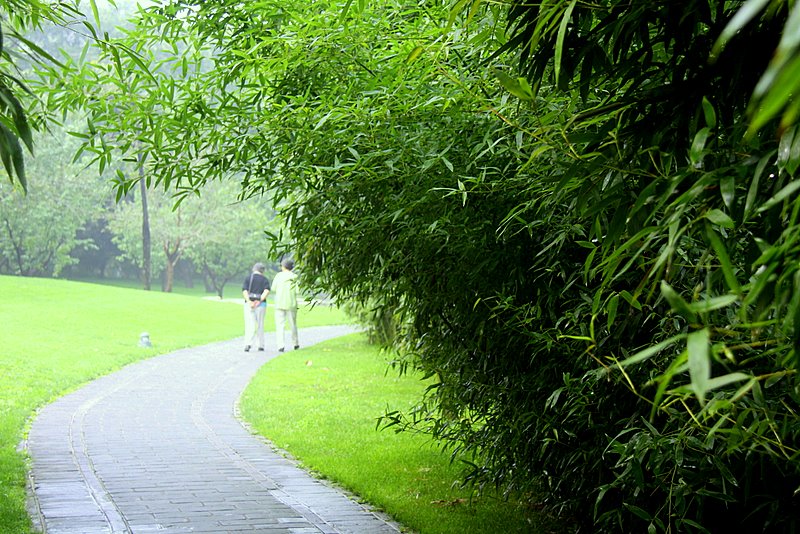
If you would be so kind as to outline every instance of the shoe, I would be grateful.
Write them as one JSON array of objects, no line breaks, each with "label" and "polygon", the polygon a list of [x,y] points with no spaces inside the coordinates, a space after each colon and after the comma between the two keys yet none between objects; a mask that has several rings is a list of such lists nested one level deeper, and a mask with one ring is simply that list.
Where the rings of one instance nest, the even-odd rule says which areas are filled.
[{"label": "shoe", "polygon": [[279,352],[281,353],[284,352],[284,348],[279,348],[278,351]]},{"label": "shoe", "polygon": [[300,347],[299,345],[295,345],[294,348],[294,350],[298,350]]},{"label": "shoe", "polygon": [[259,351],[263,351],[266,350],[262,347],[259,347],[258,350]]},{"label": "shoe", "polygon": [[244,348],[245,353],[246,352],[249,352],[251,347],[250,345],[246,345]]}]

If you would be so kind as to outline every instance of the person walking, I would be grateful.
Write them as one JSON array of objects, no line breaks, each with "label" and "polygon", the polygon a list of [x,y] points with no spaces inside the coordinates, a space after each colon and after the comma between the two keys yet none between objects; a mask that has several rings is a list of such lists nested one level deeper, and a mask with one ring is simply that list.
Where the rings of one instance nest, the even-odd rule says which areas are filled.
[{"label": "person walking", "polygon": [[278,352],[283,352],[285,345],[285,324],[288,319],[294,350],[299,349],[299,344],[297,324],[297,275],[293,272],[294,262],[290,259],[284,259],[281,263],[281,271],[273,278],[272,287],[274,301],[276,333],[276,341]]},{"label": "person walking", "polygon": [[264,275],[265,265],[259,262],[254,265],[250,274],[243,282],[242,289],[244,300],[245,341],[244,351],[249,351],[253,345],[257,344],[259,351],[263,351],[265,346],[264,323],[266,308],[266,299],[270,292],[270,282]]}]

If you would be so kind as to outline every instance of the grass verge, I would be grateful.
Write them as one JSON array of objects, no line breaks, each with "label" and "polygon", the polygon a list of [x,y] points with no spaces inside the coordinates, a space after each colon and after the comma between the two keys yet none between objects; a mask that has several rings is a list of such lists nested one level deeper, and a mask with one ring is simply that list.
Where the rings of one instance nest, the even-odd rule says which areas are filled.
[{"label": "grass verge", "polygon": [[[25,508],[25,458],[16,448],[24,436],[25,425],[36,409],[84,383],[134,361],[185,347],[199,345],[243,335],[242,306],[188,296],[58,280],[0,276],[0,406],[0,533],[29,533],[30,523]],[[346,323],[344,313],[336,309],[318,306],[313,309],[300,309],[299,320],[301,327]],[[155,347],[148,349],[138,347],[139,334],[147,331]],[[274,329],[272,314],[267,312],[267,329]]]},{"label": "grass verge", "polygon": [[376,348],[368,345],[362,335],[356,334],[285,354],[265,365],[244,392],[241,402],[242,415],[254,429],[300,461],[304,466],[352,491],[414,531],[424,534],[442,534],[547,532],[551,530],[545,519],[515,504],[489,496],[474,497],[469,490],[458,488],[459,466],[450,464],[449,457],[433,447],[425,436],[376,430],[377,418],[387,409],[407,409],[418,398],[426,384],[413,377],[399,377],[392,371],[386,374],[387,362]]}]

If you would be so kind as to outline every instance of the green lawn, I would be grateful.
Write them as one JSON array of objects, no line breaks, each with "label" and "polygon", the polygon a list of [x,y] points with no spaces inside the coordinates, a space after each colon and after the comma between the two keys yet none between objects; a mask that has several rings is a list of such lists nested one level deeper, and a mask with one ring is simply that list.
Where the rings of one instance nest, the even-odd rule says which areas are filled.
[{"label": "green lawn", "polygon": [[[202,278],[192,280],[192,287],[188,287],[185,279],[175,279],[173,284],[172,293],[183,295],[203,297],[218,297],[214,291],[208,292],[205,288]],[[71,281],[90,283],[123,288],[134,289],[141,289],[142,285],[141,281],[130,279],[102,278],[87,278],[85,279],[75,279]],[[226,299],[237,298],[241,295],[241,284],[247,274],[243,271],[241,279],[232,280],[225,284],[223,294]],[[152,282],[152,292],[161,292],[161,279],[154,279]],[[275,274],[267,271],[266,275],[271,281]]]},{"label": "green lawn", "polygon": [[367,345],[362,335],[355,334],[279,356],[263,367],[244,393],[241,404],[243,416],[257,432],[267,437],[277,446],[289,452],[305,466],[338,483],[388,512],[401,523],[422,534],[515,533],[550,532],[553,528],[538,515],[526,512],[514,504],[486,496],[474,499],[469,490],[458,489],[459,465],[454,465],[423,436],[376,430],[376,420],[387,409],[406,409],[418,398],[425,385],[418,378],[400,377],[393,371],[386,373],[387,363],[377,348]]},{"label": "green lawn", "polygon": [[[0,420],[0,533],[28,532],[29,523],[25,508],[25,458],[16,450],[24,435],[24,428],[35,409],[88,381],[137,360],[188,346],[198,345],[243,335],[242,309],[240,305],[188,296],[58,280],[0,276]],[[341,323],[347,320],[339,310],[318,306],[312,310],[302,309],[298,317],[302,327]],[[147,331],[154,345],[152,349],[138,348],[139,334]],[[267,313],[267,329],[272,328],[272,314]]]}]

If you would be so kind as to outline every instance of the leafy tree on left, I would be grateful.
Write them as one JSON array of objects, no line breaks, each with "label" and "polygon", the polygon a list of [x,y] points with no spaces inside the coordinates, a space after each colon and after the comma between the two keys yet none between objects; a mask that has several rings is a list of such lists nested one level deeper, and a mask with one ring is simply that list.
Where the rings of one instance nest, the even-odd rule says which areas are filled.
[{"label": "leafy tree on left", "polygon": [[[32,154],[34,144],[33,131],[44,124],[39,119],[30,120],[23,101],[31,93],[23,81],[19,70],[29,64],[51,65],[60,63],[41,47],[24,36],[27,32],[41,28],[46,22],[64,25],[67,21],[83,18],[78,8],[78,2],[58,2],[50,4],[33,0],[0,0],[0,160],[11,182],[20,184],[23,192],[27,189],[27,182],[24,159],[24,146]],[[96,8],[95,0],[91,0],[91,4]]]}]

